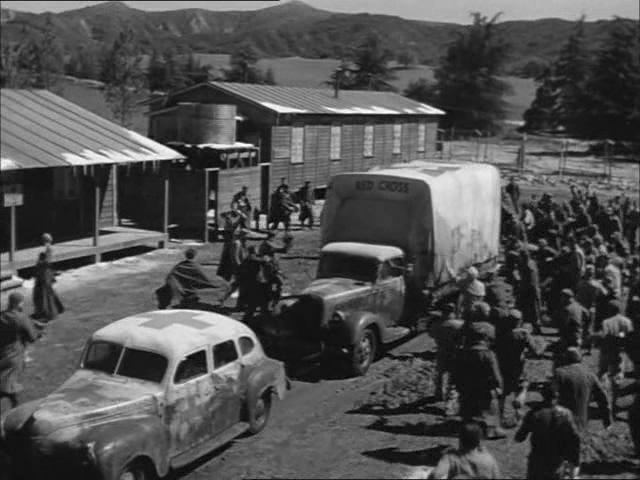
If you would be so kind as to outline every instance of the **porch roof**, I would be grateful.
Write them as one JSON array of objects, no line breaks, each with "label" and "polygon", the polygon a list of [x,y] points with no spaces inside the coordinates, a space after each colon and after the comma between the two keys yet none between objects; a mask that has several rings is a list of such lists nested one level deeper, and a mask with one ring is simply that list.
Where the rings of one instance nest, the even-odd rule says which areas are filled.
[{"label": "porch roof", "polygon": [[183,155],[131,130],[126,129],[52,93],[45,90],[23,90],[1,89],[0,97],[0,170],[4,171],[24,169],[95,165],[182,159]]}]

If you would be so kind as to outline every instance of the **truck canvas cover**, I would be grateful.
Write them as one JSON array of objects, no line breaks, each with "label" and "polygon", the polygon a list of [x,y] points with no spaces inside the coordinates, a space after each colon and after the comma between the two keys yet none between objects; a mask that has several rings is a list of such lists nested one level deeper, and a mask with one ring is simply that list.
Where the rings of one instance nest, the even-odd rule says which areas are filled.
[{"label": "truck canvas cover", "polygon": [[456,273],[473,264],[481,264],[497,257],[499,246],[500,213],[501,201],[499,171],[491,165],[471,164],[431,163],[418,160],[360,173],[339,174],[330,181],[321,220],[322,230],[322,246],[335,242],[352,242],[396,246],[406,252],[409,261],[414,264],[414,277],[423,287],[434,287],[452,279],[449,269]]}]

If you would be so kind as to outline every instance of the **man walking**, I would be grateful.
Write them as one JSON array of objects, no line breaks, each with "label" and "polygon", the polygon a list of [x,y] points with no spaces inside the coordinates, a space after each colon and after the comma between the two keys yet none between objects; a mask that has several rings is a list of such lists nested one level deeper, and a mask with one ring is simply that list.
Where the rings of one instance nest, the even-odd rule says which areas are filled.
[{"label": "man walking", "polygon": [[576,347],[570,347],[565,354],[565,365],[556,369],[553,382],[559,393],[559,404],[567,408],[573,413],[577,426],[582,430],[587,428],[589,417],[589,404],[593,399],[597,402],[605,428],[613,422],[609,401],[603,387],[595,374],[581,363],[582,359],[580,352]]},{"label": "man walking", "polygon": [[314,222],[313,207],[315,204],[315,195],[314,190],[311,186],[310,181],[305,181],[304,186],[299,190],[300,212],[299,218],[301,227],[304,227],[307,219],[309,220],[308,228],[312,230]]},{"label": "man walking", "polygon": [[526,414],[522,423],[514,438],[516,442],[522,442],[530,436],[531,449],[528,459],[526,479],[531,480],[545,480],[567,478],[564,473],[570,469],[573,475],[569,478],[576,478],[580,460],[580,435],[572,414],[568,409],[558,404],[558,391],[551,385],[547,384],[543,391],[543,404],[539,409],[531,410]]},{"label": "man walking", "polygon": [[0,314],[0,403],[5,396],[9,401],[12,409],[19,405],[18,395],[22,390],[20,380],[24,367],[25,357],[25,348],[28,343],[33,343],[40,335],[39,329],[43,327],[39,322],[32,322],[24,312],[24,296],[18,292],[12,292],[8,298],[8,309]]}]

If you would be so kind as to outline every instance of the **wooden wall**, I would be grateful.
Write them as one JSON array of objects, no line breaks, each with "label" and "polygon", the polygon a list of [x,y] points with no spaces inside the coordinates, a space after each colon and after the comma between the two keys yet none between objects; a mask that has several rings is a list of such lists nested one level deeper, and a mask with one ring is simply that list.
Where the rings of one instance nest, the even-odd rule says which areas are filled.
[{"label": "wooden wall", "polygon": [[364,142],[366,121],[355,123],[351,120],[342,124],[341,143],[341,160],[330,160],[331,123],[326,122],[322,124],[308,123],[304,124],[304,163],[291,163],[291,125],[272,126],[271,131],[270,170],[270,190],[276,189],[280,182],[283,177],[294,191],[308,179],[316,187],[324,187],[333,175],[344,172],[367,170],[376,166],[384,166],[404,161],[432,158],[436,148],[437,121],[425,121],[425,139],[424,152],[418,151],[418,121],[402,121],[401,146],[401,153],[393,154],[393,136],[394,122],[374,123],[373,156],[364,157]]}]

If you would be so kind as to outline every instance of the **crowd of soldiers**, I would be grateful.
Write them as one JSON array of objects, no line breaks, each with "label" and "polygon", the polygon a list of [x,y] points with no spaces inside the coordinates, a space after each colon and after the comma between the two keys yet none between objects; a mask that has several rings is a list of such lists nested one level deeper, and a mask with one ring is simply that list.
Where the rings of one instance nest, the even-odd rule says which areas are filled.
[{"label": "crowd of soldiers", "polygon": [[[637,204],[623,195],[604,201],[588,189],[571,188],[569,202],[556,201],[549,192],[522,202],[520,189],[513,177],[504,190],[502,242],[506,256],[502,268],[491,271],[485,282],[480,280],[478,271],[472,266],[459,281],[461,290],[459,302],[445,305],[441,318],[433,326],[432,332],[437,344],[436,398],[445,402],[447,414],[454,414],[457,405],[463,424],[460,451],[445,455],[432,474],[432,478],[453,478],[457,473],[473,478],[500,478],[495,461],[479,443],[478,424],[487,438],[506,438],[505,429],[520,424],[514,440],[520,443],[530,436],[531,446],[527,474],[528,479],[575,478],[580,464],[580,448],[590,417],[589,404],[596,401],[601,421],[607,429],[615,420],[621,395],[635,394],[628,420],[636,453],[640,457],[640,378],[640,267],[639,256],[640,214]],[[544,401],[521,418],[521,412],[533,383],[526,358],[549,356],[554,360],[546,382],[536,383]],[[596,348],[599,352],[596,372],[592,370],[585,360]],[[506,422],[505,406],[510,397],[516,422]],[[635,364],[631,385],[624,379],[630,364]]]}]

